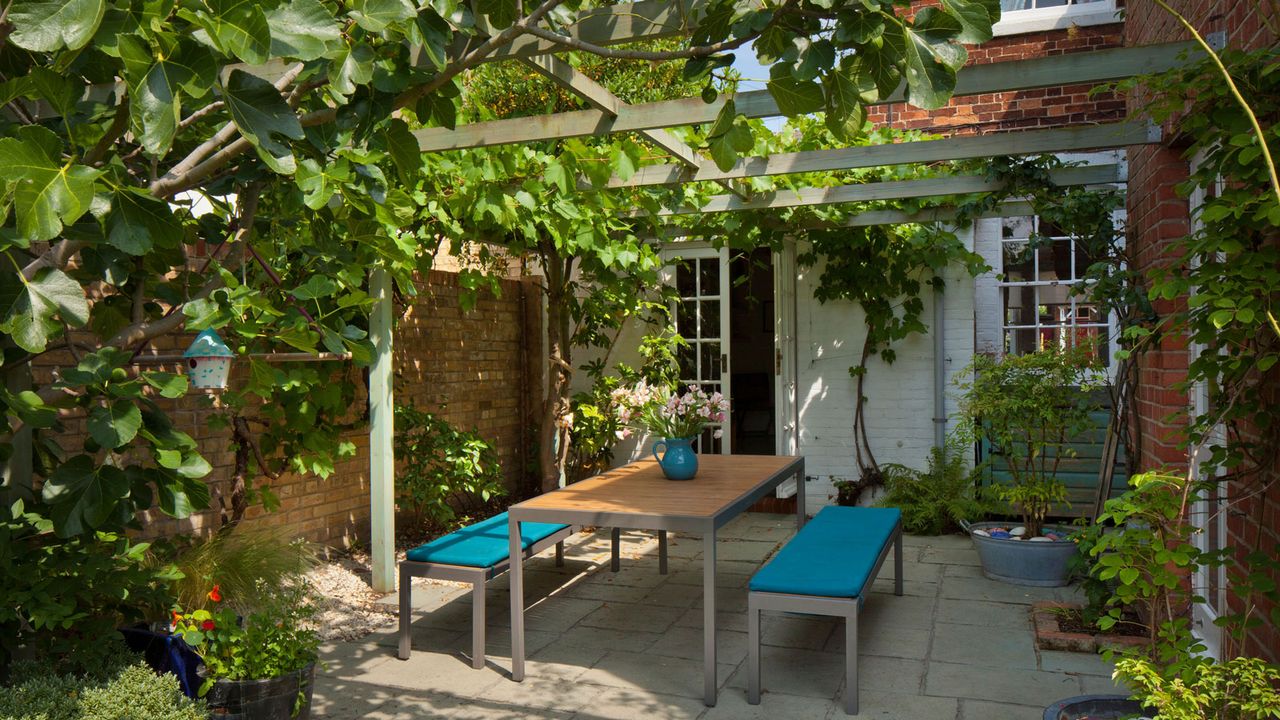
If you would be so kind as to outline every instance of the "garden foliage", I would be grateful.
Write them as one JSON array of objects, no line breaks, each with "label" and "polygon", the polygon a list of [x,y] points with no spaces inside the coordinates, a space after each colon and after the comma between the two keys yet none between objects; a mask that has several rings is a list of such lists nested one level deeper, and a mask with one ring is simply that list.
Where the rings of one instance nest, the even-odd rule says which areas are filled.
[{"label": "garden foliage", "polygon": [[[28,668],[14,684],[0,688],[0,720],[169,720],[206,720],[209,716],[202,701],[192,701],[181,692],[177,678],[169,674],[158,675],[146,665],[126,653],[117,656],[112,668],[98,675],[62,674]],[[113,647],[119,653],[123,648]]]},{"label": "garden foliage", "polygon": [[451,530],[460,514],[464,518],[474,515],[494,499],[507,494],[497,453],[491,444],[474,431],[460,431],[440,417],[409,405],[396,407],[395,453],[402,462],[396,473],[397,498],[401,509],[407,511],[416,527],[426,526],[434,529]]},{"label": "garden foliage", "polygon": [[972,466],[972,438],[963,432],[953,432],[942,447],[930,447],[927,469],[919,470],[898,464],[886,464],[882,466],[885,482],[885,492],[876,503],[881,506],[899,508],[902,514],[903,529],[908,533],[924,535],[937,535],[953,533],[961,530],[961,523],[981,520],[992,506],[980,497],[978,489],[982,468]]}]

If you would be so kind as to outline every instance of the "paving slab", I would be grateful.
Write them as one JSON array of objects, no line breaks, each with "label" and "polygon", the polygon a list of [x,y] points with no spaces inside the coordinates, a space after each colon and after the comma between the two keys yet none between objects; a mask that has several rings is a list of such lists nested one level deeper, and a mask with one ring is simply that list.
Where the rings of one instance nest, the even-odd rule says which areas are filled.
[{"label": "paving slab", "polygon": [[[972,665],[930,661],[927,668],[925,694],[945,697],[966,698],[1042,708],[1060,699],[1080,694],[1080,686],[1076,677],[1065,674],[1013,668],[983,668]],[[998,715],[987,715],[991,717],[1003,717]]]},{"label": "paving slab", "polygon": [[717,542],[717,562],[749,562],[760,564],[780,546],[780,541],[729,540]]},{"label": "paving slab", "polygon": [[761,641],[764,645],[815,650],[823,650],[832,634],[838,626],[843,628],[843,622],[834,618],[818,616],[800,616],[783,614],[765,613],[762,618],[761,627]]},{"label": "paving slab", "polygon": [[[633,653],[617,651],[610,651],[589,670],[580,677],[581,682],[633,690],[701,699],[703,695],[703,663],[701,659],[694,660],[656,655],[651,653]],[[729,664],[720,664],[719,675],[721,683],[732,673],[736,666]]]},{"label": "paving slab", "polygon": [[622,650],[634,652],[642,652],[653,646],[661,637],[661,633],[613,630],[579,625],[561,634],[558,639],[547,646],[562,645],[574,647],[610,650]]},{"label": "paving slab", "polygon": [[1040,666],[1041,670],[1070,673],[1081,675],[1094,675],[1110,679],[1114,670],[1114,664],[1104,660],[1100,654],[1090,653],[1050,651],[1041,650],[1040,655]]},{"label": "paving slab", "polygon": [[578,678],[597,662],[609,649],[602,647],[587,647],[565,643],[562,639],[557,639],[536,652],[528,654],[525,667],[527,677],[538,677],[571,680]]},{"label": "paving slab", "polygon": [[1112,680],[1110,676],[1078,675],[1081,686],[1081,694],[1114,694],[1129,695],[1130,691],[1123,683]]},{"label": "paving slab", "polygon": [[[702,661],[704,636],[701,628],[681,627],[674,627],[661,634],[660,639],[647,649],[646,653]],[[736,665],[746,659],[748,648],[748,635],[743,632],[724,630],[717,630],[717,660],[721,663]]]},{"label": "paving slab", "polygon": [[813,698],[777,693],[762,693],[760,705],[749,705],[744,692],[732,688],[720,694],[716,707],[707,709],[701,720],[748,720],[819,719],[825,718],[837,706],[831,699]]},{"label": "paving slab", "polygon": [[600,687],[596,692],[589,706],[574,716],[574,720],[652,720],[656,718],[675,720],[695,720],[706,710],[701,700],[685,696],[671,695],[630,688]]},{"label": "paving slab", "polygon": [[[834,699],[844,678],[843,656],[812,650],[765,646],[761,652],[761,688],[775,693],[829,699]],[[744,691],[747,686],[747,666],[744,662],[729,679],[728,687]]]},{"label": "paving slab", "polygon": [[[864,685],[859,696],[859,713],[853,718],[868,718],[878,720],[955,720],[958,713],[958,701],[953,698],[941,698],[901,693],[890,693],[874,690],[868,690]],[[843,712],[844,691],[843,687],[834,707],[828,716],[828,720],[846,720],[850,717]]]},{"label": "paving slab", "polygon": [[[900,628],[885,624],[875,625],[859,624],[859,652],[864,654],[913,659],[924,659],[928,656],[932,635],[930,629],[904,627]],[[843,653],[845,645],[845,634],[842,623],[831,635],[824,650],[835,653]]]},{"label": "paving slab", "polygon": [[582,626],[624,631],[661,632],[673,626],[685,611],[679,608],[652,606],[645,607],[628,604],[605,604],[580,620]]},{"label": "paving slab", "polygon": [[667,582],[651,589],[641,598],[637,601],[640,606],[656,606],[686,608],[691,607],[703,597],[703,589],[701,585],[695,585]]},{"label": "paving slab", "polygon": [[961,701],[961,720],[992,720],[996,718],[1003,720],[1043,720],[1044,714],[1044,706],[1031,706],[966,699]]},{"label": "paving slab", "polygon": [[[746,613],[741,612],[717,610],[716,617],[716,629],[747,632],[747,622]],[[693,608],[685,611],[676,621],[676,626],[703,628],[703,608]]]},{"label": "paving slab", "polygon": [[978,557],[969,548],[959,547],[931,547],[923,548],[920,558],[922,563],[953,565],[966,565],[975,566],[980,565]]},{"label": "paving slab", "polygon": [[1037,600],[1055,600],[1057,596],[1056,589],[1013,585],[981,577],[952,577],[944,576],[941,583],[940,596],[944,598],[988,601],[1023,604],[1029,605]]},{"label": "paving slab", "polygon": [[1001,628],[1024,628],[1029,630],[1032,626],[1028,606],[1020,604],[947,598],[941,598],[937,607],[936,618],[939,622]]},{"label": "paving slab", "polygon": [[909,595],[897,596],[890,593],[872,592],[867,596],[859,613],[859,628],[890,626],[894,628],[930,628],[933,624],[936,601],[934,597],[914,596]]},{"label": "paving slab", "polygon": [[930,653],[930,659],[946,662],[965,664],[975,667],[990,668],[1036,668],[1036,653],[1030,625],[1020,629],[1006,628],[997,633],[984,626],[937,623],[934,629],[933,644]]}]

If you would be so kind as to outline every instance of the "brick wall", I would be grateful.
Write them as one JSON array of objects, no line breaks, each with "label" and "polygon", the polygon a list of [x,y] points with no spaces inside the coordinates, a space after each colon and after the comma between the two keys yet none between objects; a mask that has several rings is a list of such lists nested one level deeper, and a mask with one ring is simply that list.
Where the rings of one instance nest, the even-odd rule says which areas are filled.
[{"label": "brick wall", "polygon": [[[967,135],[1023,129],[1044,128],[1117,121],[1124,117],[1125,101],[1111,92],[1089,95],[1090,85],[1074,85],[1014,92],[994,93],[953,98],[943,109],[927,111],[902,103],[872,107],[869,118],[878,125],[888,125],[901,129],[921,130],[946,135]],[[979,46],[969,46],[969,65],[1009,61],[1119,47],[1123,41],[1123,23],[1101,25],[1001,36]]]},{"label": "brick wall", "polygon": [[[1173,186],[1186,177],[1187,164],[1179,147],[1148,146],[1129,149],[1129,229],[1140,267],[1149,269],[1171,260],[1170,244],[1190,231],[1188,202],[1178,197]],[[1184,338],[1167,338],[1157,350],[1146,355],[1142,365],[1142,387],[1139,393],[1140,417],[1146,443],[1142,457],[1142,467],[1185,466],[1187,454],[1176,447],[1179,423],[1167,419],[1171,412],[1187,409],[1191,399],[1171,387],[1185,376],[1189,354]],[[1259,16],[1260,3],[1243,2],[1225,3],[1200,0],[1171,0],[1171,4],[1202,33],[1225,32],[1228,46],[1240,49],[1255,49],[1273,45],[1276,39]],[[1237,500],[1227,519],[1227,544],[1245,551],[1255,548],[1269,549],[1280,545],[1280,486],[1273,484],[1265,494],[1249,497],[1244,487],[1228,487],[1228,497]],[[1130,3],[1125,31],[1125,44],[1134,45],[1189,39],[1176,20],[1149,2]],[[1280,662],[1280,629],[1268,621],[1271,608],[1263,605],[1255,615],[1264,623],[1250,631],[1245,652]],[[1143,96],[1139,92],[1129,99],[1130,113],[1141,111]],[[1243,600],[1228,589],[1228,603],[1233,611],[1239,611]],[[1280,390],[1274,385],[1265,389],[1271,402],[1280,402]],[[1178,308],[1171,302],[1155,307],[1163,315]]]},{"label": "brick wall", "polygon": [[[476,430],[496,447],[509,486],[516,489],[523,479],[530,451],[527,419],[532,397],[539,391],[540,368],[529,366],[541,342],[539,291],[530,281],[503,280],[501,297],[484,296],[470,313],[460,310],[457,274],[435,270],[417,282],[419,293],[397,322],[394,346],[396,403],[414,402],[419,408],[436,412],[457,427]],[[363,424],[344,438],[356,446],[356,456],[341,463],[329,479],[288,474],[275,481],[256,477],[255,483],[267,483],[280,500],[280,509],[266,514],[258,506],[247,511],[246,525],[286,526],[299,535],[328,545],[346,546],[369,538],[369,456],[367,426]],[[178,428],[196,439],[205,458],[214,466],[208,481],[215,496],[228,490],[234,462],[230,430],[210,428],[211,407],[217,397],[193,390],[180,400],[162,402]],[[216,512],[205,512],[179,521],[152,510],[143,518],[147,537],[209,532],[219,525]],[[35,382],[50,383],[53,368],[73,364],[72,358],[46,354],[32,371]],[[84,421],[73,421],[58,439],[67,450],[78,450],[85,436]],[[190,342],[190,335],[160,338],[153,346],[158,354],[180,354]],[[364,382],[357,377],[358,396],[352,411],[363,413],[365,406]],[[338,372],[361,373],[355,366],[344,365]],[[180,366],[162,368],[180,373]]]}]

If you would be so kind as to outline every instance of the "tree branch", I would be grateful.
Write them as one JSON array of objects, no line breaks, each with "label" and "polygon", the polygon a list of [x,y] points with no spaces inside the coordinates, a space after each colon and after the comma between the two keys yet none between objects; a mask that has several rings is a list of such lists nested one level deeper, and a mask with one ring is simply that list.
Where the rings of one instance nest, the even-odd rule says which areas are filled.
[{"label": "tree branch", "polygon": [[23,277],[28,281],[32,280],[38,271],[46,267],[61,269],[65,268],[72,258],[86,243],[77,240],[63,239],[52,245],[38,257],[27,264],[23,269]]},{"label": "tree branch", "polygon": [[756,34],[712,44],[671,51],[656,51],[608,48],[539,27],[532,26],[524,29],[525,33],[547,40],[567,49],[587,52],[601,57],[608,58],[653,61],[661,61],[707,57],[718,53],[735,49],[754,39]]},{"label": "tree branch", "polygon": [[112,123],[94,146],[83,158],[83,164],[92,166],[102,159],[113,144],[128,128],[130,116],[129,110],[130,106],[130,100],[127,94],[117,106],[116,113]]}]

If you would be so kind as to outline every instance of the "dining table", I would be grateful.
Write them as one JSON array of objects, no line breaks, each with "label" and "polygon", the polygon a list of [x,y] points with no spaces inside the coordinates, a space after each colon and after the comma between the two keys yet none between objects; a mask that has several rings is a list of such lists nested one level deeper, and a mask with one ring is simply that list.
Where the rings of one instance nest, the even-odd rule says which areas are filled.
[{"label": "dining table", "polygon": [[[787,480],[795,477],[796,521],[798,529],[805,521],[804,458],[799,456],[731,455],[698,455],[699,467],[692,480],[667,480],[656,460],[639,460],[521,502],[509,507],[511,629],[512,633],[512,680],[522,682],[525,674],[523,551],[520,545],[520,523],[535,522],[618,529],[658,531],[662,540],[667,532],[697,535],[702,538],[704,665],[704,704],[714,706],[717,698],[716,617],[716,551],[717,531]],[[616,558],[611,569],[618,571]]]}]

